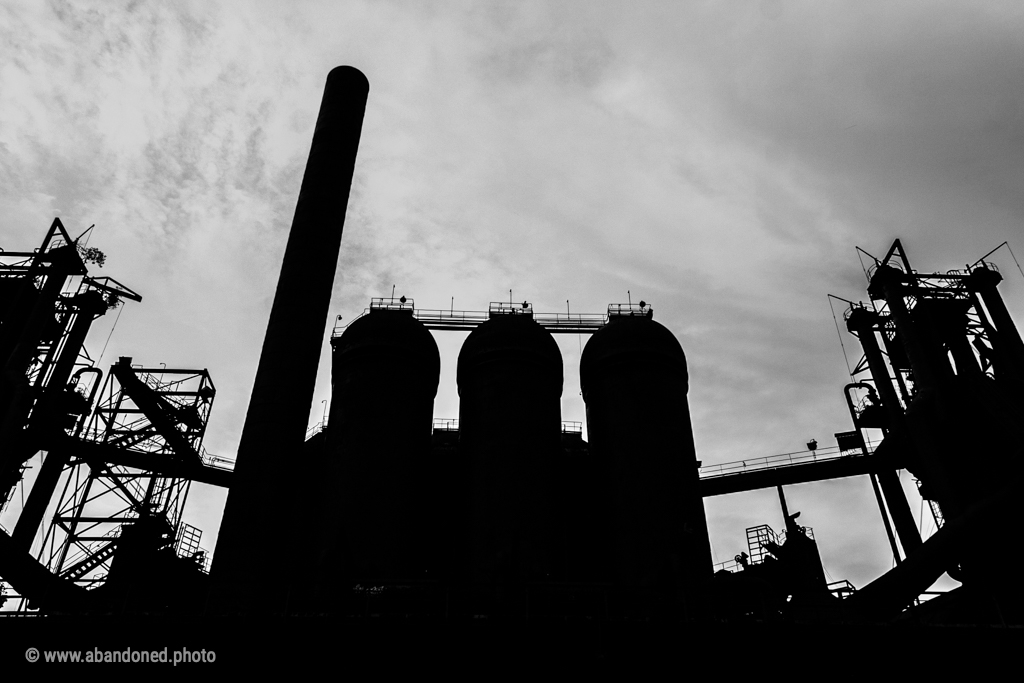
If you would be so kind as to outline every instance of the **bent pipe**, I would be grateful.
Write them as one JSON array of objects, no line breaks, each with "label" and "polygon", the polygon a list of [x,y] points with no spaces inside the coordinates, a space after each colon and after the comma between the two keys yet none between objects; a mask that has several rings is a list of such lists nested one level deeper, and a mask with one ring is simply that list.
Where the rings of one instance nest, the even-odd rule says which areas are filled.
[{"label": "bent pipe", "polygon": [[896,617],[918,596],[929,588],[949,567],[956,565],[979,530],[991,526],[995,520],[1012,519],[1011,512],[1022,482],[1013,480],[986,499],[970,507],[962,514],[945,522],[941,529],[926,541],[900,564],[857,592],[845,601],[851,617],[868,620],[886,620]]},{"label": "bent pipe", "polygon": [[95,606],[96,600],[83,588],[63,579],[52,573],[29,554],[17,546],[9,535],[0,530],[0,576],[16,590],[18,594],[30,600],[33,606],[46,611],[76,611],[85,610]]}]

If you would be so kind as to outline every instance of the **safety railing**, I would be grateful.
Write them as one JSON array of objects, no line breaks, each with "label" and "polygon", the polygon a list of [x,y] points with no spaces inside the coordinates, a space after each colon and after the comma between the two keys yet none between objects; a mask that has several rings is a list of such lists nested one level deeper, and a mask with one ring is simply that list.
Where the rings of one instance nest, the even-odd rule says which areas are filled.
[{"label": "safety railing", "polygon": [[327,421],[325,420],[315,424],[307,429],[305,435],[305,440],[307,440],[319,433],[326,430],[327,425]]},{"label": "safety railing", "polygon": [[442,329],[449,327],[470,329],[487,321],[489,317],[487,312],[481,311],[472,311],[429,309],[421,309],[414,312],[414,317],[421,322],[429,329]]},{"label": "safety railing", "polygon": [[853,595],[856,591],[856,587],[847,579],[836,581],[834,581],[827,584],[827,587],[830,593],[839,598],[847,598]]},{"label": "safety railing", "polygon": [[608,323],[610,317],[636,315],[651,317],[652,309],[648,304],[613,304],[609,306],[609,314],[579,313],[535,313],[531,303],[491,302],[488,311],[466,311],[451,309],[414,309],[411,298],[405,302],[388,299],[374,299],[371,306],[352,318],[344,322],[342,316],[336,317],[331,339],[340,337],[352,323],[375,310],[407,310],[429,330],[464,330],[469,331],[486,322],[493,316],[512,315],[527,315],[550,333],[592,334]]},{"label": "safety railing", "polygon": [[713,573],[717,573],[721,571],[726,571],[732,573],[736,573],[742,571],[742,566],[736,559],[713,564]]},{"label": "safety railing", "polygon": [[[459,418],[433,418],[432,423],[432,433],[440,431],[449,432],[459,432]],[[582,434],[582,429],[583,423],[580,421],[561,421],[561,433],[566,434]]]},{"label": "safety railing", "polygon": [[[736,461],[703,466],[699,468],[701,479],[707,478],[734,475],[751,472],[827,461],[850,457],[860,457],[859,454],[849,455],[840,450],[838,446],[830,446],[811,451],[804,451],[752,458]],[[869,446],[869,453],[873,449]]]},{"label": "safety railing", "polygon": [[767,548],[768,543],[777,545],[781,545],[782,541],[778,537],[772,528],[768,524],[764,524],[754,527],[746,528],[746,533],[750,564],[759,564],[763,562],[765,557],[770,554]]},{"label": "safety railing", "polygon": [[617,317],[647,317],[649,318],[653,316],[653,309],[650,304],[641,301],[637,304],[627,303],[623,303],[609,304],[607,310],[607,316],[609,319]]},{"label": "safety railing", "polygon": [[432,422],[432,433],[437,431],[452,432],[459,432],[459,422],[458,418],[434,418]]},{"label": "safety railing", "polygon": [[607,316],[600,314],[592,314],[582,313],[578,314],[564,313],[539,313],[534,316],[535,321],[550,332],[591,333],[604,326],[608,321]]},{"label": "safety railing", "polygon": [[200,454],[201,460],[204,466],[210,467],[226,471],[233,471],[236,461],[233,459],[209,453],[203,445],[200,450]]},{"label": "safety railing", "polygon": [[523,303],[490,302],[488,309],[488,316],[491,317],[498,315],[525,315],[532,318],[534,312],[532,304],[524,301]]},{"label": "safety railing", "polygon": [[851,302],[849,306],[844,310],[843,317],[844,322],[848,322],[855,311],[860,310],[875,312],[874,309],[861,302]]},{"label": "safety railing", "polygon": [[982,269],[982,270],[986,269],[996,273],[1000,273],[1000,270],[996,264],[988,261],[982,260],[970,268],[969,272],[973,273],[976,270]]},{"label": "safety railing", "polygon": [[406,311],[411,312],[415,311],[414,300],[403,296],[397,299],[390,297],[375,297],[371,298],[370,310]]}]

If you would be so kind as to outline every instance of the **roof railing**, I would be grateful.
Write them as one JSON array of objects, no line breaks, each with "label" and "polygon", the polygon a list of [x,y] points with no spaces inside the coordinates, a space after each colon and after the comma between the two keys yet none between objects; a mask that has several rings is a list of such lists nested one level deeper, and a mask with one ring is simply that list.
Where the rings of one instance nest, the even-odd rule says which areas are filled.
[{"label": "roof railing", "polygon": [[492,318],[498,315],[525,315],[531,318],[533,317],[533,308],[531,303],[525,301],[521,303],[490,302],[488,310],[488,317]]},{"label": "roof railing", "polygon": [[440,431],[447,432],[459,432],[459,418],[433,418],[432,423],[432,433]]},{"label": "roof railing", "polygon": [[531,303],[491,302],[487,311],[467,311],[451,309],[415,309],[413,299],[404,300],[385,297],[378,297],[371,300],[371,306],[352,318],[343,322],[342,316],[337,316],[332,332],[332,340],[340,337],[351,324],[360,318],[375,311],[384,310],[408,311],[429,330],[471,331],[495,316],[512,315],[525,315],[551,333],[593,334],[615,317],[653,317],[653,308],[645,302],[608,305],[608,314],[586,313],[535,313]]},{"label": "roof railing", "polygon": [[976,270],[982,269],[986,269],[992,271],[996,273],[1000,273],[998,266],[994,263],[982,260],[969,269],[969,272],[973,273]]},{"label": "roof railing", "polygon": [[621,317],[640,317],[653,318],[653,309],[650,304],[642,301],[637,304],[627,303],[613,303],[608,305],[607,315],[609,319]]},{"label": "roof railing", "polygon": [[414,300],[403,296],[398,298],[390,297],[371,297],[370,312],[383,310],[392,311],[405,311],[411,314],[414,310]]},{"label": "roof railing", "polygon": [[[449,432],[455,432],[459,431],[460,427],[458,418],[433,418],[432,423],[432,433],[440,431]],[[582,421],[561,421],[561,432],[564,434],[582,434]]]},{"label": "roof railing", "polygon": [[873,307],[871,307],[861,302],[851,302],[849,306],[845,310],[842,317],[844,321],[848,321],[855,311],[859,310],[874,311]]}]

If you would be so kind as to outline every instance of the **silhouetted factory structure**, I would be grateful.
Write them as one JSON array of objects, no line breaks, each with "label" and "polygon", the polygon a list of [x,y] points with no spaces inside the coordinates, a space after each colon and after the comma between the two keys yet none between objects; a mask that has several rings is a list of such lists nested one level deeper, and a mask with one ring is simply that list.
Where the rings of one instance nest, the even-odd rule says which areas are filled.
[{"label": "silhouetted factory structure", "polygon": [[[208,371],[141,367],[122,357],[104,374],[83,348],[91,321],[139,295],[114,280],[88,276],[88,262],[101,258],[55,220],[38,251],[1,253],[0,273],[0,505],[10,505],[30,457],[47,452],[13,530],[0,532],[0,573],[21,613],[78,614],[328,615],[354,619],[606,620],[701,623],[804,622],[1022,624],[1018,551],[1010,539],[1021,477],[1024,345],[998,293],[999,271],[984,259],[962,271],[926,275],[913,270],[898,240],[870,272],[869,304],[851,303],[844,320],[865,353],[846,389],[853,429],[837,434],[837,445],[758,463],[701,468],[694,445],[687,401],[688,377],[684,349],[645,302],[612,305],[601,315],[535,313],[530,303],[493,302],[487,312],[426,311],[403,297],[374,299],[367,311],[331,336],[333,389],[328,426],[309,437],[306,429],[369,84],[358,70],[339,66],[328,77],[235,465],[207,454],[201,443],[216,392]],[[897,566],[862,589],[825,579],[812,530],[798,525],[786,505],[784,485],[855,475],[870,477]],[[786,527],[777,534],[767,525],[748,529],[748,550],[726,566],[713,567],[703,497],[760,488],[777,488]],[[226,487],[229,493],[212,569],[197,530],[180,518],[191,481]],[[589,432],[560,419],[564,367],[553,333],[593,334],[582,352],[580,376]],[[459,420],[433,418],[441,364],[433,332],[469,330],[458,359]],[[914,473],[941,529],[923,542],[896,474],[902,468]],[[964,585],[927,603],[917,600],[945,571]],[[1005,548],[1011,557],[998,569],[991,561],[992,548]],[[43,548],[32,554],[32,541],[48,522]],[[867,429],[885,437],[872,449]]]}]

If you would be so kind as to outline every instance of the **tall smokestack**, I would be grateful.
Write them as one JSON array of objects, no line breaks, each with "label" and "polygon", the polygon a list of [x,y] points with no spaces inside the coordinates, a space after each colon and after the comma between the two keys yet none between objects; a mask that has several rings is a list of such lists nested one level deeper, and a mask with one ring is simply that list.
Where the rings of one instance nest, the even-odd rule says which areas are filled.
[{"label": "tall smokestack", "polygon": [[325,332],[343,228],[369,86],[366,77],[356,68],[341,65],[329,72],[293,220],[237,456],[234,478],[225,508],[213,568],[213,578],[225,592],[246,595],[259,583],[267,591],[267,565],[275,542],[286,532],[285,511],[273,503],[281,497],[284,473],[291,468],[303,444]]}]

